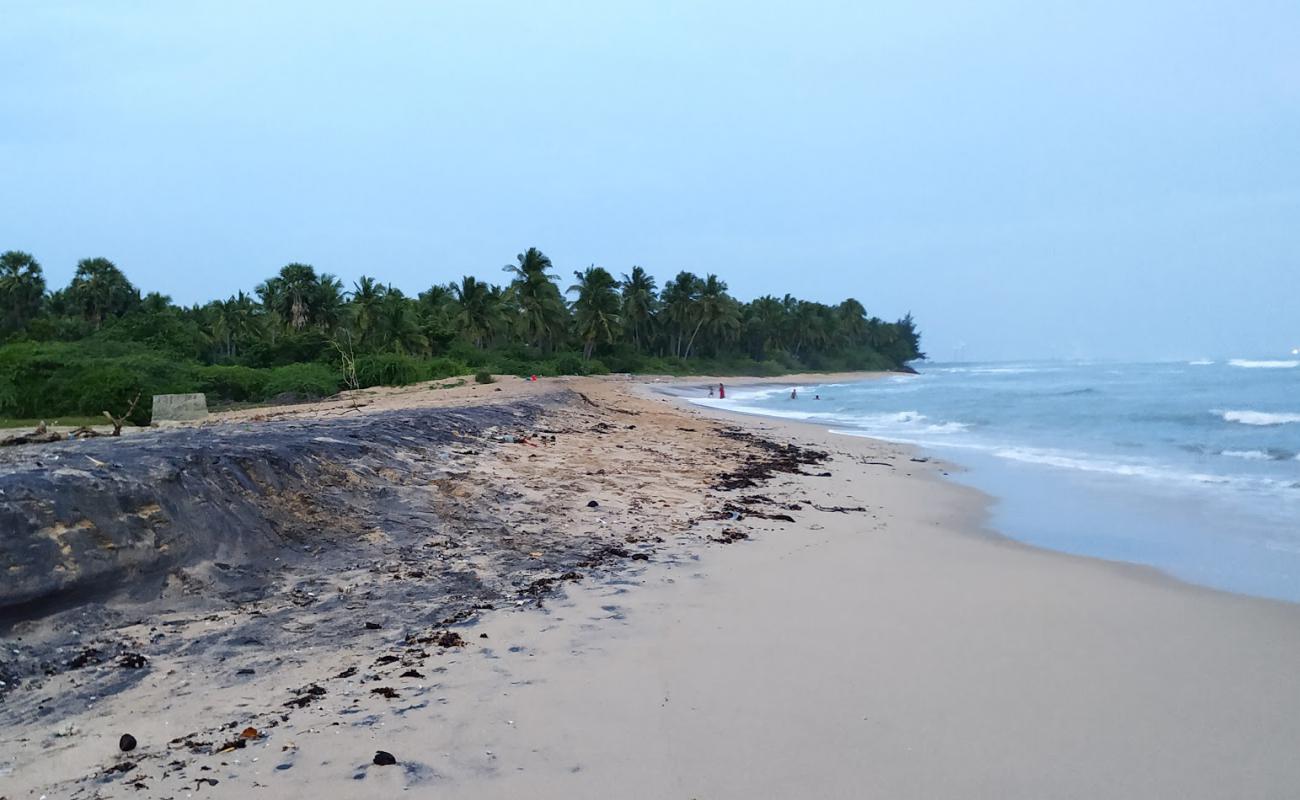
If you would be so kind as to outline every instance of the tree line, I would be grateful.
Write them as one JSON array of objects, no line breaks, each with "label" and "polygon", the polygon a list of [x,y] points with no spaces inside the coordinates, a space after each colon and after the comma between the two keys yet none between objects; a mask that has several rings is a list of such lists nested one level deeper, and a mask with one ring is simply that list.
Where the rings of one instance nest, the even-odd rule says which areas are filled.
[{"label": "tree line", "polygon": [[[806,370],[897,369],[923,356],[911,314],[891,323],[872,316],[852,297],[834,305],[767,295],[744,303],[732,296],[722,278],[683,271],[661,284],[639,265],[618,277],[599,265],[572,272],[573,279],[562,283],[549,257],[532,247],[503,268],[505,280],[498,285],[469,276],[411,295],[365,275],[348,287],[335,276],[301,263],[288,264],[248,293],[185,307],[156,292],[143,294],[114,263],[102,257],[81,260],[68,286],[49,291],[39,262],[29,253],[8,250],[0,259],[0,415],[19,416],[60,413],[99,414],[98,405],[130,392],[169,388],[208,391],[215,401],[261,400],[280,394],[321,395],[352,385],[402,383],[475,371],[548,374],[617,372],[763,374]],[[97,380],[113,385],[105,392],[88,385]]]}]

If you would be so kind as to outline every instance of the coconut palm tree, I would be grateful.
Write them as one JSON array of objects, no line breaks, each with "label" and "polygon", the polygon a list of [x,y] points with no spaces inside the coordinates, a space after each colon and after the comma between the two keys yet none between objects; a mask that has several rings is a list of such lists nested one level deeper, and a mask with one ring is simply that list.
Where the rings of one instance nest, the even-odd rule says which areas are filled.
[{"label": "coconut palm tree", "polygon": [[552,267],[551,260],[536,248],[529,248],[525,253],[517,255],[517,265],[506,265],[505,271],[515,276],[507,290],[505,300],[517,310],[516,325],[529,344],[548,350],[556,338],[562,335],[567,322],[567,309],[558,287],[554,282],[556,277],[548,272]]},{"label": "coconut palm tree", "polygon": [[669,327],[669,344],[673,356],[683,356],[688,350],[687,341],[699,324],[699,298],[703,283],[695,274],[683,270],[672,280],[666,282],[660,296],[663,306],[663,315]]},{"label": "coconut palm tree", "polygon": [[472,276],[464,276],[459,284],[452,284],[451,291],[454,302],[453,325],[479,349],[485,348],[502,323],[502,314],[499,289]]},{"label": "coconut palm tree", "polygon": [[648,339],[651,326],[659,307],[659,299],[656,293],[656,281],[641,266],[634,266],[630,276],[624,273],[621,285],[621,315],[625,332],[631,333],[634,349],[641,351],[643,338]]},{"label": "coconut palm tree", "polygon": [[697,306],[696,325],[686,346],[685,357],[690,357],[698,334],[703,332],[710,341],[712,351],[716,352],[717,346],[731,340],[739,329],[739,316],[737,304],[727,293],[727,285],[714,274],[709,274],[700,286]]},{"label": "coconut palm tree", "polygon": [[0,325],[0,332],[10,332],[22,330],[39,314],[46,287],[41,266],[32,255],[20,251],[8,251],[0,255]]},{"label": "coconut palm tree", "polygon": [[357,346],[364,346],[368,336],[372,334],[376,325],[384,295],[384,287],[371,278],[363,275],[354,284],[354,288],[349,301],[353,326],[355,330]]},{"label": "coconut palm tree", "polygon": [[567,290],[578,295],[574,305],[575,329],[583,344],[583,358],[589,360],[597,344],[608,344],[613,342],[617,336],[620,326],[619,312],[620,300],[617,290],[618,284],[607,270],[593,265],[585,270],[573,272],[578,281]]},{"label": "coconut palm tree", "polygon": [[399,353],[416,354],[427,353],[429,343],[421,331],[414,301],[406,298],[402,292],[390,285],[384,288],[382,301],[379,306],[375,329],[375,342],[380,349]]}]

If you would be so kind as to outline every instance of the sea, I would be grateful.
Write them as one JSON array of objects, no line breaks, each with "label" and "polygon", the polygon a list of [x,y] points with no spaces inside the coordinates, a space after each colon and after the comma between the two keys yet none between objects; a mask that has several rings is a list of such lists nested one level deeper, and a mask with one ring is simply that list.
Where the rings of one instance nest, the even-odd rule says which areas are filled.
[{"label": "sea", "polygon": [[1150,566],[1188,582],[1242,594],[1300,603],[1300,360],[1234,359],[1155,363],[922,363],[916,375],[896,375],[862,382],[736,387],[725,400],[698,398],[695,402],[745,413],[808,421],[847,436],[863,436],[916,445],[964,468],[952,476],[993,497],[991,526],[1002,534],[1036,546],[1071,553]]}]

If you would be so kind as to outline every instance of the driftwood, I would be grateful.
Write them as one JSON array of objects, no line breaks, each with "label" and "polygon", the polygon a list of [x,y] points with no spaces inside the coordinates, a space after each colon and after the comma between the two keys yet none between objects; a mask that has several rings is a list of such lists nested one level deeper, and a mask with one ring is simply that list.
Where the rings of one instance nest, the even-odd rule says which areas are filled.
[{"label": "driftwood", "polygon": [[111,435],[115,437],[120,436],[121,430],[123,426],[134,411],[138,403],[141,394],[137,392],[126,412],[120,417],[116,417],[106,410],[101,413],[109,420],[113,427]]},{"label": "driftwood", "polygon": [[45,444],[62,440],[62,435],[52,432],[47,432],[43,423],[37,429],[30,434],[21,434],[8,437],[0,441],[0,446],[11,446],[29,444]]}]

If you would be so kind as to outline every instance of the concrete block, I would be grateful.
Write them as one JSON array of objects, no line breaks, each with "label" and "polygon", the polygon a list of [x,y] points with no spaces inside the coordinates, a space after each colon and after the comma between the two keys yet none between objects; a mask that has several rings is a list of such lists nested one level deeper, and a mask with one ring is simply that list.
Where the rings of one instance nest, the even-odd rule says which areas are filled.
[{"label": "concrete block", "polygon": [[153,396],[152,423],[188,421],[205,419],[208,415],[206,396],[201,392],[191,394],[170,394]]}]

